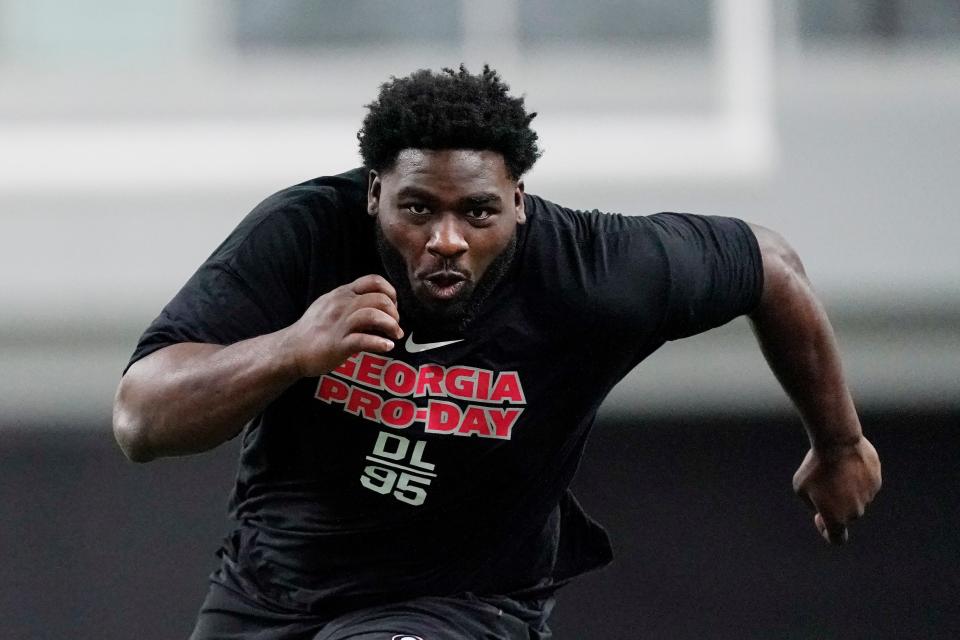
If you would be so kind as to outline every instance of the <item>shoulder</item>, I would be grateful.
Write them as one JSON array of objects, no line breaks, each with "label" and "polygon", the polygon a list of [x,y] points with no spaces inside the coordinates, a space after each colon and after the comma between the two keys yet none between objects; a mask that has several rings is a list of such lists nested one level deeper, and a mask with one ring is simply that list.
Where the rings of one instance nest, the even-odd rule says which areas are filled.
[{"label": "shoulder", "polygon": [[365,213],[366,169],[359,168],[335,176],[319,177],[285,188],[269,196],[256,205],[212,255],[212,259],[229,263],[236,259],[238,255],[252,250],[279,251],[308,247],[324,241],[340,244],[348,240],[353,233],[360,233],[370,224]]},{"label": "shoulder", "polygon": [[524,248],[530,257],[542,256],[547,261],[570,259],[580,260],[593,258],[602,259],[605,255],[618,254],[631,254],[632,259],[639,259],[646,255],[656,256],[662,252],[658,228],[652,216],[602,212],[598,210],[578,210],[561,206],[535,195],[527,195],[525,199],[527,214]]},{"label": "shoulder", "polygon": [[527,220],[524,226],[520,268],[526,295],[544,308],[553,309],[569,325],[574,318],[594,326],[639,328],[637,310],[657,307],[664,298],[668,274],[663,246],[658,237],[656,227],[647,216],[631,216],[594,210],[584,211],[562,207],[532,194],[525,201]]},{"label": "shoulder", "polygon": [[630,215],[602,212],[596,209],[587,211],[563,207],[538,196],[527,194],[524,199],[527,212],[527,234],[534,249],[540,247],[552,252],[565,248],[574,248],[581,252],[589,248],[605,251],[616,249],[628,249],[632,252],[651,253],[663,257],[675,248],[684,247],[694,250],[702,250],[712,243],[723,243],[744,238],[755,242],[751,226],[743,220],[728,217],[674,212],[663,212],[641,215]]},{"label": "shoulder", "polygon": [[626,216],[619,213],[608,213],[597,210],[578,210],[562,206],[534,194],[525,194],[525,207],[530,228],[543,234],[568,237],[578,242],[588,242],[602,235],[641,230],[646,226],[645,216]]},{"label": "shoulder", "polygon": [[265,224],[305,224],[312,221],[330,225],[339,220],[350,220],[365,211],[366,169],[359,168],[334,176],[315,178],[283,189],[269,196],[259,203],[241,223],[238,229],[250,232]]},{"label": "shoulder", "polygon": [[251,215],[263,215],[280,211],[293,207],[315,205],[322,207],[355,207],[365,201],[367,173],[365,169],[361,167],[333,176],[317,177],[283,189],[265,198],[254,210]]}]

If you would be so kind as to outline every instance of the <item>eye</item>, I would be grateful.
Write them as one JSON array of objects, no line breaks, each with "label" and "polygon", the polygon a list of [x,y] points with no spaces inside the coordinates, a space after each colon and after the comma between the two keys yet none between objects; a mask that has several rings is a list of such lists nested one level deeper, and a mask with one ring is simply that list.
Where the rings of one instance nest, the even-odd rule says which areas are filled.
[{"label": "eye", "polygon": [[419,216],[427,215],[430,212],[427,206],[421,203],[412,203],[407,205],[406,204],[406,209],[414,215]]},{"label": "eye", "polygon": [[468,217],[474,220],[486,220],[494,213],[493,210],[486,208],[475,208],[468,211],[467,214]]}]

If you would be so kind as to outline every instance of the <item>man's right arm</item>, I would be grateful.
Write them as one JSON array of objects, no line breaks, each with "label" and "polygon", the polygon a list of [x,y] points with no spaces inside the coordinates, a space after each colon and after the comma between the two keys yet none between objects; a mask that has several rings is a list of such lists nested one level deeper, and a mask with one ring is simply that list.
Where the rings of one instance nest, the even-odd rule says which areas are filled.
[{"label": "man's right arm", "polygon": [[279,331],[227,345],[184,343],[169,345],[134,363],[122,378],[114,401],[113,422],[114,435],[127,457],[136,462],[146,462],[159,457],[189,454],[208,450],[233,437],[274,399],[300,378],[319,376],[333,369],[357,351],[388,352],[402,336],[394,288],[381,276],[367,275],[317,298],[296,323]]}]

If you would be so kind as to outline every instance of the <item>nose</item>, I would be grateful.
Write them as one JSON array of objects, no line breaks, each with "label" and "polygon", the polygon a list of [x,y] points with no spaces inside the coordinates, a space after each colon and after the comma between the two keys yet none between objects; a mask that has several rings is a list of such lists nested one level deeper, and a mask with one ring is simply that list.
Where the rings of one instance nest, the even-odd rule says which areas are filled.
[{"label": "nose", "polygon": [[432,254],[443,259],[454,259],[467,251],[468,244],[460,223],[455,215],[444,215],[439,217],[433,226],[426,248]]}]

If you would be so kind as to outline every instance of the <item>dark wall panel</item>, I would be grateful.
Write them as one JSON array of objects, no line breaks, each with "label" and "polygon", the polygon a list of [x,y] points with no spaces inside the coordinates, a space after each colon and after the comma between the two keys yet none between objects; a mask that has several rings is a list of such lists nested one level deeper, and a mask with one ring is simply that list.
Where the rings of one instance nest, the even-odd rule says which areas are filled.
[{"label": "dark wall panel", "polygon": [[[562,591],[553,622],[557,638],[956,638],[960,634],[960,415],[870,415],[865,421],[883,459],[885,486],[867,519],[855,526],[850,546],[832,549],[818,539],[808,513],[792,494],[789,480],[805,451],[805,440],[795,418],[781,416],[744,419],[679,418],[669,421],[599,421],[575,485],[582,502],[611,532],[618,556],[611,566],[584,577]],[[137,465],[125,461],[107,431],[6,430],[0,433],[0,607],[4,638],[114,638],[163,639],[187,636],[204,593],[206,577],[215,564],[214,552],[229,525],[224,515],[237,452],[234,444],[204,455]]]},{"label": "dark wall panel", "polygon": [[555,619],[561,638],[956,638],[960,636],[960,424],[958,416],[887,415],[866,417],[864,421],[883,462],[884,486],[866,518],[853,527],[850,545],[837,549],[820,541],[808,511],[792,493],[791,478],[808,447],[799,422],[793,417],[735,420],[681,419],[669,424],[606,424],[596,431],[576,484],[582,502],[610,530],[618,554],[614,564],[563,591]]}]

